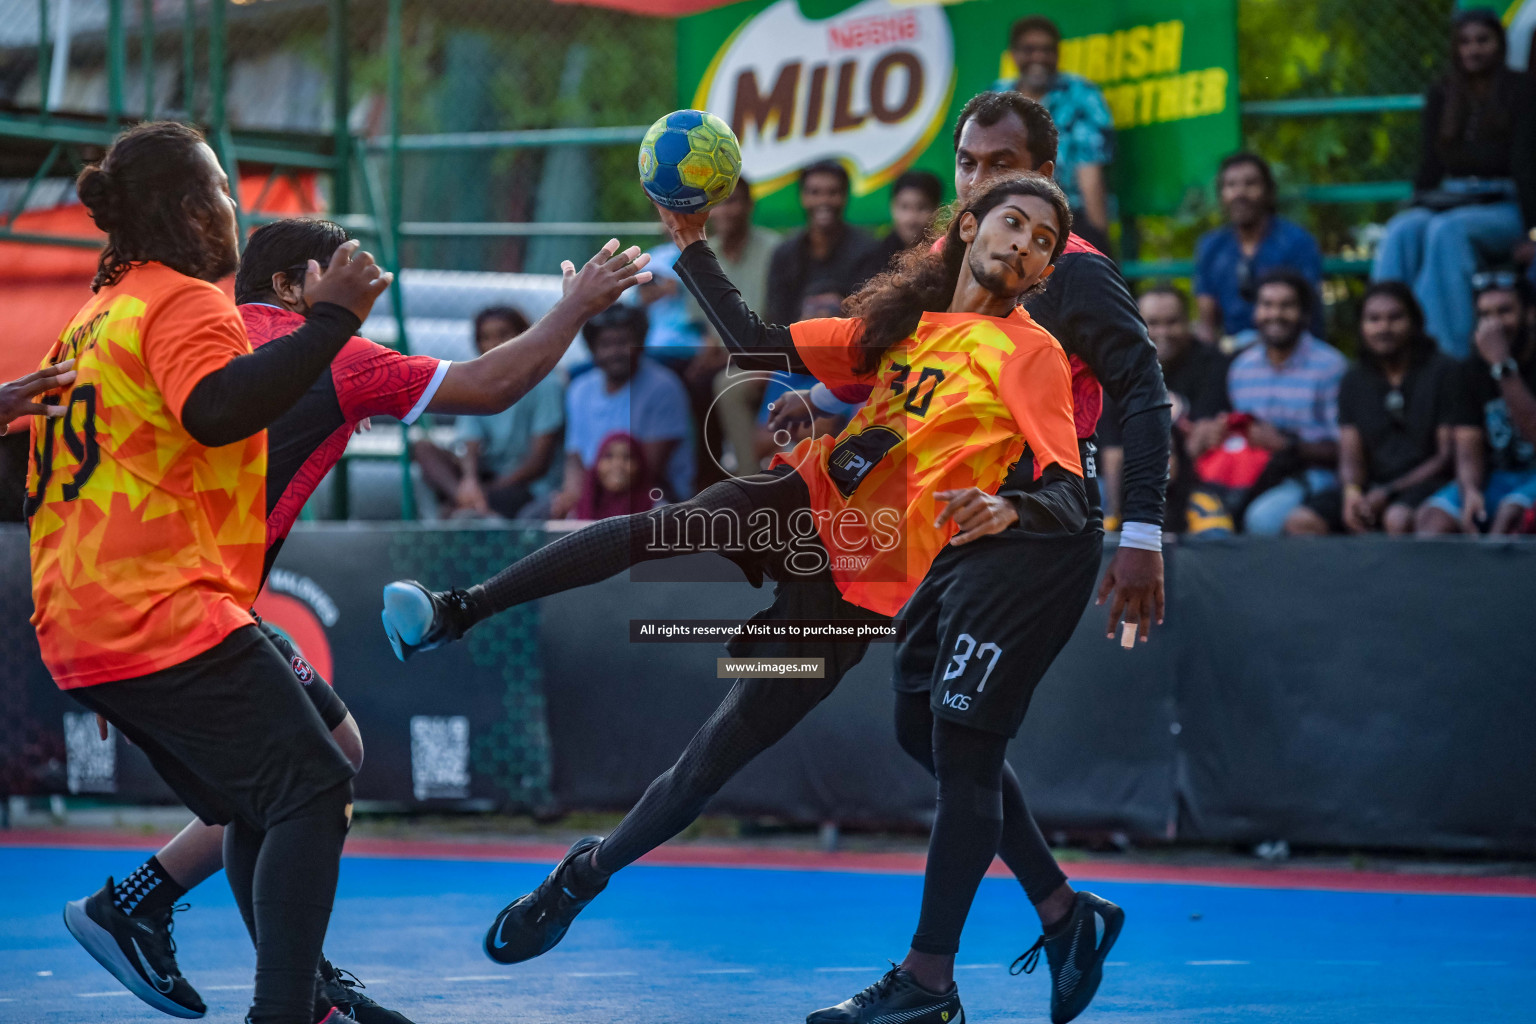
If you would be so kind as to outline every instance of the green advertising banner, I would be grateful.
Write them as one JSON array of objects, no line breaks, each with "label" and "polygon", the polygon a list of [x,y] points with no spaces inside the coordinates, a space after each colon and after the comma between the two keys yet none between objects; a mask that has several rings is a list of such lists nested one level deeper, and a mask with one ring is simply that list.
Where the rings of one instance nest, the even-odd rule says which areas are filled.
[{"label": "green advertising banner", "polygon": [[1102,87],[1116,123],[1113,181],[1123,213],[1171,213],[1191,187],[1207,188],[1218,160],[1239,146],[1235,0],[1098,0],[1071,5],[995,0],[965,0],[943,4],[872,0],[750,0],[678,20],[680,106],[711,110],[731,124],[741,142],[745,168],[760,202],[758,220],[774,226],[801,222],[793,184],[799,169],[814,160],[835,159],[847,166],[854,183],[849,219],[872,225],[888,220],[886,185],[908,167],[932,169],[948,185],[953,176],[951,134],[957,112],[971,96],[1015,75],[1006,44],[1011,23],[1030,12],[1048,14],[1062,30],[1060,70],[1082,74]]}]

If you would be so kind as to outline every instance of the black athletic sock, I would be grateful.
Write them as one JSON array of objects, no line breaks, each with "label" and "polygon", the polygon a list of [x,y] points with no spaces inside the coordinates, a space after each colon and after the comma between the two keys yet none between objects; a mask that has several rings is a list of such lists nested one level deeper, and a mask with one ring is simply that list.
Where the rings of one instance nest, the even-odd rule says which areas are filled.
[{"label": "black athletic sock", "polygon": [[177,883],[168,874],[155,856],[151,856],[148,860],[116,884],[113,893],[114,905],[130,917],[148,916],[173,906],[188,890]]},{"label": "black athletic sock", "polygon": [[[723,512],[740,516],[743,524],[736,528],[744,534],[744,518],[764,497],[727,480],[714,484],[687,501],[628,516],[605,519],[553,541],[468,590],[470,626],[512,606],[607,579],[638,563],[707,549],[712,525],[700,530],[698,524],[712,524],[710,517]],[[687,538],[678,535],[689,530]]]},{"label": "black athletic sock", "polygon": [[606,886],[610,874],[596,867],[590,850],[567,864],[558,882],[576,899],[592,899]]},{"label": "black athletic sock", "polygon": [[933,755],[939,786],[937,809],[929,846],[919,924],[910,945],[915,952],[952,956],[958,951],[961,932],[978,887],[995,854],[1002,827],[1001,773],[1008,738],[936,719],[933,732]]},{"label": "black athletic sock", "polygon": [[270,826],[262,838],[255,864],[252,892],[252,905],[257,934],[255,992],[250,1014],[252,1024],[286,1024],[313,1019],[318,964],[335,894],[342,846],[347,829],[352,790],[350,780],[323,792],[289,817]]},{"label": "black athletic sock", "polygon": [[[998,845],[998,855],[1020,883],[1032,904],[1039,904],[1067,882],[1027,805],[1019,779],[1009,763],[1005,760],[1002,772],[1003,829]],[[896,731],[899,745],[930,773],[934,774],[932,743],[934,717],[931,710],[929,693],[899,692],[896,701]]]}]

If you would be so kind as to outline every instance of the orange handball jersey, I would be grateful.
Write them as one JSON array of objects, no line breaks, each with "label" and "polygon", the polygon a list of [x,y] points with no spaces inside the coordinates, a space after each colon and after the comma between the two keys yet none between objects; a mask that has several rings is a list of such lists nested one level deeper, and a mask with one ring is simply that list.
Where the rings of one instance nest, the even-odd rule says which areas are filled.
[{"label": "orange handball jersey", "polygon": [[862,320],[822,319],[793,324],[790,328],[797,352],[811,373],[830,386],[873,385],[872,396],[840,434],[809,439],[773,461],[794,465],[808,486],[820,538],[831,559],[831,573],[846,601],[885,615],[896,615],[957,529],[952,521],[939,530],[933,524],[941,509],[937,492],[975,487],[994,495],[1014,462],[1029,448],[1040,470],[1054,463],[1081,477],[1068,359],[1059,343],[1020,307],[1006,318],[966,313],[923,313],[915,333],[886,352],[873,376],[856,373]]},{"label": "orange handball jersey", "polygon": [[202,446],[180,425],[182,406],[199,380],[251,349],[236,305],[215,286],[152,263],[130,269],[117,284],[102,289],[77,313],[44,362],[75,358],[77,380],[61,398],[69,414],[59,419],[33,418],[27,499],[36,630],[44,660],[59,687],[69,689],[132,678],[175,665],[206,651],[252,619],[247,611],[258,592],[265,541],[266,433],[216,449]]}]

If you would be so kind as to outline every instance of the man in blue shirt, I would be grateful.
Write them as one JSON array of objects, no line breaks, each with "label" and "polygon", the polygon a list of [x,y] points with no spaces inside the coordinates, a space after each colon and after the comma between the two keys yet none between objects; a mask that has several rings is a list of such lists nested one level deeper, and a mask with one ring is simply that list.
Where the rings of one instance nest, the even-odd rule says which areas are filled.
[{"label": "man in blue shirt", "polygon": [[1276,214],[1276,185],[1268,163],[1256,154],[1241,152],[1223,159],[1217,178],[1218,196],[1228,223],[1203,235],[1197,244],[1194,286],[1198,309],[1197,336],[1209,344],[1254,328],[1253,315],[1257,281],[1270,271],[1287,268],[1298,272],[1312,285],[1310,329],[1319,336],[1324,329],[1318,288],[1321,278],[1321,255],[1315,239],[1301,226]]},{"label": "man in blue shirt", "polygon": [[1082,76],[1058,70],[1061,33],[1052,20],[1039,14],[1018,19],[1010,30],[1009,52],[1018,71],[1018,79],[1001,79],[993,86],[996,91],[1015,90],[1041,103],[1049,112],[1059,132],[1054,177],[1068,197],[1074,218],[1073,231],[1101,251],[1107,252],[1109,215],[1106,168],[1113,155],[1113,118],[1100,88]]},{"label": "man in blue shirt", "polygon": [[588,321],[582,331],[596,368],[574,378],[566,392],[566,465],[564,486],[552,501],[551,518],[563,518],[579,500],[587,468],[594,464],[603,439],[615,431],[629,434],[641,443],[646,463],[656,478],[651,482],[663,491],[666,500],[673,501],[692,496],[694,472],[693,430],[687,391],[674,373],[643,355],[649,324],[644,309],[619,303]]}]

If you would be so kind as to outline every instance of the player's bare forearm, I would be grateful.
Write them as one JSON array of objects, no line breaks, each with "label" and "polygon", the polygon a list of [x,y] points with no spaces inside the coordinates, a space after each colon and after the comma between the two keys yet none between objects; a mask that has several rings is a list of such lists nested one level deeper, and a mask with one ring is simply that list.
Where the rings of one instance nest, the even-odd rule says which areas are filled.
[{"label": "player's bare forearm", "polygon": [[621,252],[618,240],[613,238],[578,271],[569,260],[562,263],[563,295],[528,331],[473,360],[451,365],[427,411],[437,413],[484,415],[500,412],[512,405],[554,369],[586,321],[615,302],[630,287],[650,282],[652,274],[644,269],[651,259],[635,245]]}]

